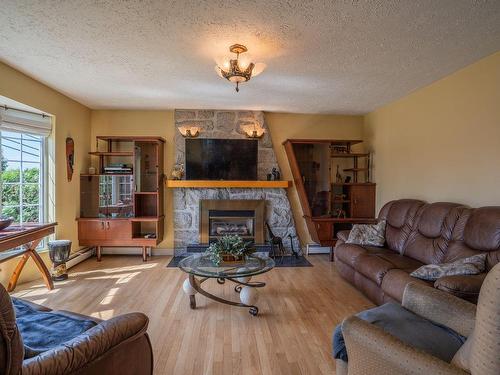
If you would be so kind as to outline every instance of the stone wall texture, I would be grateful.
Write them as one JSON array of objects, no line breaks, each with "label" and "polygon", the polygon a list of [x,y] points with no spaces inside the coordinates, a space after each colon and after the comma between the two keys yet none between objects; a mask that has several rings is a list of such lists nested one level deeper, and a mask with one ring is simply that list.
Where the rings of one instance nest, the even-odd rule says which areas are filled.
[{"label": "stone wall texture", "polygon": [[[174,190],[174,238],[175,254],[184,253],[187,245],[199,243],[199,210],[200,200],[209,199],[264,199],[266,203],[266,219],[275,235],[282,237],[285,247],[290,248],[290,235],[296,250],[300,246],[289,201],[285,189],[198,189],[187,188]],[[263,111],[228,111],[206,110],[175,110],[175,128],[188,125],[201,127],[200,138],[244,139],[245,135],[240,127],[258,122],[267,131],[259,141],[258,152],[258,180],[264,180],[273,167],[278,167],[269,131],[265,123]],[[185,141],[180,132],[176,130],[175,137],[175,159],[177,164],[185,164]]]}]

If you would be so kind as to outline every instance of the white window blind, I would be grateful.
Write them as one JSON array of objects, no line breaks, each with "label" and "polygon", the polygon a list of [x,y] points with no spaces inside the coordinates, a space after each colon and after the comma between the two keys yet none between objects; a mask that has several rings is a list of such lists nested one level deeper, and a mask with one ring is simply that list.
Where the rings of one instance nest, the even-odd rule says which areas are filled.
[{"label": "white window blind", "polygon": [[14,109],[0,107],[0,130],[19,133],[26,133],[45,137],[49,136],[52,130],[52,119],[50,116],[26,112]]}]

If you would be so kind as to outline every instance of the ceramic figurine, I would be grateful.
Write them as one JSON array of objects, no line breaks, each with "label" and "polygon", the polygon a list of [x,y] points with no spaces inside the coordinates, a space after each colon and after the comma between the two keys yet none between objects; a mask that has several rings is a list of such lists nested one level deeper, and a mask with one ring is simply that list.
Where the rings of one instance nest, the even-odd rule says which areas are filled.
[{"label": "ceramic figurine", "polygon": [[171,179],[176,180],[181,180],[184,176],[184,168],[183,164],[178,164],[174,166],[171,173]]}]

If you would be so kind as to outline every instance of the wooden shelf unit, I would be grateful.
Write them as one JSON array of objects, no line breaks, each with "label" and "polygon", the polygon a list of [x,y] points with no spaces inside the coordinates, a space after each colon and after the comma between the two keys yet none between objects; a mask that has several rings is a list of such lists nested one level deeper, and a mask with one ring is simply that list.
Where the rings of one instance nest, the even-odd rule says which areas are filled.
[{"label": "wooden shelf unit", "polygon": [[[163,161],[165,139],[157,137],[97,136],[96,141],[96,150],[88,154],[98,157],[98,174],[80,174],[81,188],[81,210],[78,222],[79,244],[83,246],[95,246],[97,250],[97,259],[101,260],[101,246],[125,246],[142,247],[142,259],[146,262],[148,250],[157,245],[163,240],[164,222],[164,172]],[[132,169],[132,173],[105,173],[105,167],[111,163],[118,163],[123,164]]]},{"label": "wooden shelf unit", "polygon": [[[324,246],[333,247],[337,240],[338,231],[352,228],[353,224],[375,222],[375,199],[376,185],[370,181],[370,153],[352,151],[352,146],[363,142],[359,140],[325,140],[303,139],[289,139],[283,143],[289,162],[308,229],[312,240]],[[337,169],[344,174],[341,182],[336,182],[336,175]],[[351,182],[344,182],[347,176],[351,177]],[[338,148],[346,152],[337,152]],[[362,159],[366,162],[361,167]],[[364,173],[364,178],[357,173]],[[340,169],[340,163],[345,166]]]}]

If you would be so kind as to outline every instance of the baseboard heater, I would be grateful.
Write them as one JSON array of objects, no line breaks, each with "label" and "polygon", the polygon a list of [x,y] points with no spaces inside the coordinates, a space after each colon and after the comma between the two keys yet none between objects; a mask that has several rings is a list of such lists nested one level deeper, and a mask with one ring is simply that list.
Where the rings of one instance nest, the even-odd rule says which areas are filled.
[{"label": "baseboard heater", "polygon": [[71,254],[67,262],[66,263],[66,267],[69,269],[94,255],[95,249],[94,247],[88,247],[81,249],[78,251]]},{"label": "baseboard heater", "polygon": [[330,252],[331,247],[323,246],[322,246],[318,244],[315,243],[311,244],[307,244],[306,249],[306,253],[307,255],[316,254],[329,254]]}]

